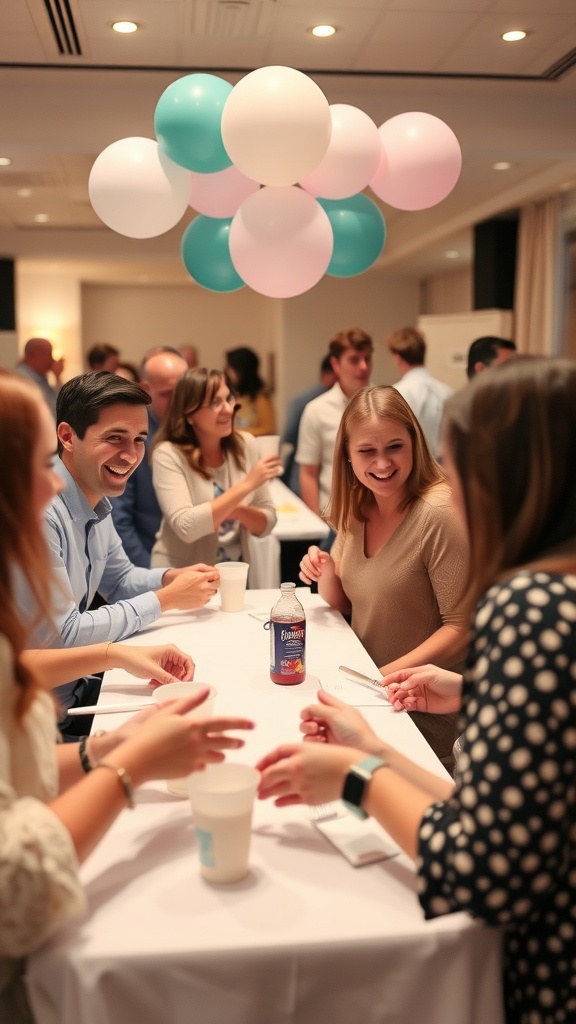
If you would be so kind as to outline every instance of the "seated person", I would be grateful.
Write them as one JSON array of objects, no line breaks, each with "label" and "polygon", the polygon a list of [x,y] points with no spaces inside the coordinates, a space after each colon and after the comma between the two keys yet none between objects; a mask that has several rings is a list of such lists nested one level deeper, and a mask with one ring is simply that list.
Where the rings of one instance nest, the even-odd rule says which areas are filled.
[{"label": "seated person", "polygon": [[56,744],[55,704],[47,688],[75,673],[119,664],[141,675],[153,674],[168,682],[172,672],[186,676],[194,669],[190,658],[175,648],[130,648],[103,643],[91,649],[26,652],[27,635],[15,602],[12,584],[16,570],[25,581],[41,615],[50,618],[52,586],[50,560],[42,527],[43,508],[58,492],[62,483],[52,467],[55,440],[54,421],[37,387],[12,374],[0,373],[0,436],[2,440],[3,469],[0,484],[0,1020],[6,1024],[32,1024],[24,983],[25,957],[43,944],[59,925],[87,909],[77,869],[125,806],[133,806],[133,790],[148,780],[179,777],[223,759],[225,750],[243,746],[243,741],[227,734],[230,729],[249,729],[252,723],[240,717],[207,718],[189,714],[208,694],[150,707],[104,737],[91,737],[81,752],[77,744]]},{"label": "seated person", "polygon": [[[352,627],[383,674],[431,659],[448,668],[459,667],[464,652],[465,636],[461,599],[466,582],[467,556],[465,537],[455,516],[445,474],[431,454],[419,423],[410,407],[394,387],[380,386],[361,390],[351,400],[343,415],[335,447],[332,497],[327,518],[338,535],[329,555],[313,545],[301,563],[301,579],[308,584],[317,580],[319,593],[334,607],[351,616]],[[435,716],[415,711],[413,718],[445,766],[452,768],[455,716]]]},{"label": "seated person", "polygon": [[195,560],[212,564],[228,560],[249,560],[248,535],[267,536],[276,524],[276,514],[267,481],[277,475],[280,462],[277,456],[258,457],[256,441],[249,433],[237,430],[234,423],[235,398],[227,378],[218,370],[197,369],[188,371],[176,384],[166,419],[156,436],[152,453],[153,481],[163,518],[152,554],[151,566],[171,565],[186,566]]},{"label": "seated person", "polygon": [[[38,619],[28,586],[19,586],[18,599],[21,615],[30,628],[28,644],[33,647],[74,646],[126,638],[156,620],[162,612],[174,608],[200,608],[217,592],[218,572],[212,566],[199,566],[183,570],[160,568],[153,570],[134,567],[126,556],[112,522],[108,497],[119,495],[143,457],[148,424],[146,410],[150,398],[139,385],[107,372],[83,374],[66,383],[59,392],[57,407],[58,455],[53,468],[60,481],[59,493],[49,502],[44,519],[55,583],[53,592],[51,617]],[[98,676],[74,680],[56,691],[62,710],[74,705],[96,703],[100,684]],[[78,718],[66,720],[63,714],[61,725],[63,733],[77,735],[89,731],[91,723]],[[97,591],[108,603],[99,608],[90,608]]]},{"label": "seated person", "polygon": [[[462,911],[502,930],[504,1011],[509,1024],[560,1024],[576,1017],[576,973],[574,912],[576,901],[576,793],[575,782],[576,712],[576,474],[576,364],[570,360],[519,357],[482,373],[447,402],[443,456],[457,512],[464,522],[470,548],[470,576],[462,603],[472,631],[462,693],[461,750],[457,783],[431,775],[374,734],[358,711],[321,692],[318,703],[302,711],[302,730],[313,742],[283,745],[261,760],[260,797],[273,797],[279,806],[300,802],[315,805],[343,796],[355,811],[372,815],[416,863],[418,895],[427,919]],[[459,681],[442,676],[435,696],[444,698]],[[397,683],[387,689],[394,700],[398,693]],[[458,1020],[457,1007],[446,1018]],[[367,753],[376,760],[363,765]]]}]

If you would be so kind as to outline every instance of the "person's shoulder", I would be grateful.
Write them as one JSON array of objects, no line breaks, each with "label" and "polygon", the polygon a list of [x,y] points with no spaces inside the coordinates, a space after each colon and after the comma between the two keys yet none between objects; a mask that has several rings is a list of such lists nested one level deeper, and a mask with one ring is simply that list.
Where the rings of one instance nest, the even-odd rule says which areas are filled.
[{"label": "person's shoulder", "polygon": [[421,497],[420,500],[424,505],[433,509],[442,509],[449,508],[453,511],[453,506],[450,486],[444,482],[440,482],[428,488]]},{"label": "person's shoulder", "polygon": [[255,436],[248,431],[239,429],[236,432],[245,451],[249,452],[249,453],[258,451],[258,444]]}]

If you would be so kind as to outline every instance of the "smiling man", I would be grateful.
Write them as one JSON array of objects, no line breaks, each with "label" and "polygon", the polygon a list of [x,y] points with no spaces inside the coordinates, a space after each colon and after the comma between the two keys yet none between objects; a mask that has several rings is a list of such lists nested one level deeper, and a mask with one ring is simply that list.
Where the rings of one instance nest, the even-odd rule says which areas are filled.
[{"label": "smiling man", "polygon": [[[50,502],[44,518],[55,578],[53,621],[35,623],[29,594],[21,595],[20,612],[34,627],[28,642],[29,647],[68,647],[123,639],[154,622],[164,610],[201,608],[217,590],[218,570],[202,565],[179,569],[163,568],[153,570],[135,567],[127,557],[111,519],[109,497],[119,496],[144,456],[148,425],[147,408],[151,398],[138,384],[105,371],[81,375],[66,383],[59,392],[56,412],[58,448],[55,470],[62,480],[64,489]],[[62,708],[96,703],[101,679],[89,676],[58,688],[56,692]],[[63,717],[60,727],[63,733],[76,736],[90,730],[87,720]],[[91,607],[97,591],[109,603],[97,608]]]},{"label": "smiling man", "polygon": [[334,447],[341,418],[351,398],[362,388],[369,384],[372,370],[373,343],[371,336],[359,328],[351,328],[338,333],[329,343],[329,354],[336,381],[331,389],[308,403],[303,413],[299,429],[296,462],[300,467],[300,488],[301,498],[319,516],[330,500]]}]

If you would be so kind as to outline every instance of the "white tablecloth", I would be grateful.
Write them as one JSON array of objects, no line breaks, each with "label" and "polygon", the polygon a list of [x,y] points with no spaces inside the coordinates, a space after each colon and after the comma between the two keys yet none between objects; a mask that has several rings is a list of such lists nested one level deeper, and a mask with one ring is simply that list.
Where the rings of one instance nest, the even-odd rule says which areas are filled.
[{"label": "white tablecloth", "polygon": [[[29,989],[38,1024],[316,1024],[502,1024],[499,934],[459,913],[425,923],[416,894],[414,865],[403,855],[355,870],[312,825],[306,807],[277,808],[270,802],[256,802],[249,876],[238,884],[215,888],[199,876],[194,832],[188,802],[170,796],[163,781],[140,788],[135,811],[124,811],[82,869],[91,915],[58,935],[30,960]],[[307,680],[298,687],[278,687],[269,681],[269,637],[255,613],[270,611],[276,592],[248,592],[248,611],[229,615],[218,610],[218,599],[196,614],[170,613],[132,643],[172,641],[191,652],[197,664],[196,679],[217,685],[216,711],[249,713],[258,726],[236,758],[251,763],[278,742],[298,739],[299,708],[313,700],[318,684],[339,693],[341,662],[371,674],[376,668],[341,616],[303,588],[307,619]],[[444,771],[406,714],[397,714],[358,685],[357,701],[379,732],[440,775]],[[120,702],[141,695],[147,687],[117,670],[105,676],[101,702]],[[115,715],[96,718],[97,727],[113,727],[121,719]]]}]

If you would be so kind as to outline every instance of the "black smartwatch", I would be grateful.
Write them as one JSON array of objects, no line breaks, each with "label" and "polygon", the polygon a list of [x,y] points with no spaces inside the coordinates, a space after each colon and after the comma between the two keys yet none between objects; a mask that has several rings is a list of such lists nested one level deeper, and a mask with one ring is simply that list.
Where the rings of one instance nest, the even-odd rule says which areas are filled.
[{"label": "black smartwatch", "polygon": [[357,764],[352,766],[347,774],[342,791],[342,800],[348,809],[361,819],[368,818],[361,806],[364,796],[366,785],[370,782],[375,771],[380,768],[388,766],[388,762],[375,756],[369,756]]}]

